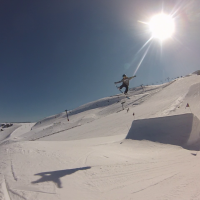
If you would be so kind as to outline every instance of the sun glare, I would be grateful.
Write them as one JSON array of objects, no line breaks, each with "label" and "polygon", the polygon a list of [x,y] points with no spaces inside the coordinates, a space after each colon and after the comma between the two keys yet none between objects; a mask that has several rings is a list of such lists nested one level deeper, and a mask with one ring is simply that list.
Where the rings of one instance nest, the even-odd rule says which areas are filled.
[{"label": "sun glare", "polygon": [[173,34],[175,30],[175,26],[174,19],[169,15],[167,15],[163,13],[159,14],[158,14],[154,16],[153,16],[148,24],[151,32],[152,34],[152,38],[156,38],[160,40],[161,41],[166,40],[164,39],[170,38]]}]

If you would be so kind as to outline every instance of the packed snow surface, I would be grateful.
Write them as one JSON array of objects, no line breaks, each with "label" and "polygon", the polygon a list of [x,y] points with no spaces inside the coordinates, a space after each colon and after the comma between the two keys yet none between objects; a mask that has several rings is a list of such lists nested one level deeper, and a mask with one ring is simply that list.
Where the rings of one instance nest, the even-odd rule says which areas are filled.
[{"label": "packed snow surface", "polygon": [[18,123],[0,132],[0,200],[42,200],[46,199],[53,200],[57,199],[62,200],[70,199],[77,200],[128,200],[154,199],[163,200],[175,200],[179,199],[186,200],[191,199],[195,200],[200,199],[200,154],[198,154],[200,147],[200,79],[197,74],[177,79],[171,82],[159,85],[140,87],[130,90],[128,100],[123,93],[88,103],[68,112],[69,122],[65,112],[48,117],[36,123]]}]

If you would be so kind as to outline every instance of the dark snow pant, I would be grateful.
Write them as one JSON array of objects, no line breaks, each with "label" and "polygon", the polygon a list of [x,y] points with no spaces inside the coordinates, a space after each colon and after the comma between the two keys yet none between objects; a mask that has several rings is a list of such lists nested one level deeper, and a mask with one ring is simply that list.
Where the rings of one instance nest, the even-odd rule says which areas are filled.
[{"label": "dark snow pant", "polygon": [[123,92],[126,93],[128,92],[128,86],[127,85],[123,83],[119,88],[120,88],[120,90],[124,87],[127,89]]}]

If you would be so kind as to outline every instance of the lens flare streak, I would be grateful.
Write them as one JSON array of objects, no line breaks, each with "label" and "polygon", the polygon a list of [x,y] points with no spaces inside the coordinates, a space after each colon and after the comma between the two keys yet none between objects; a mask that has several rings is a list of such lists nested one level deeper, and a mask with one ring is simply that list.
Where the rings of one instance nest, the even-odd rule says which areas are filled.
[{"label": "lens flare streak", "polygon": [[148,39],[146,43],[145,41],[145,43],[139,50],[136,54],[137,55],[140,51],[141,53],[141,51],[153,38],[152,36],[149,40]]},{"label": "lens flare streak", "polygon": [[133,75],[135,75],[140,67],[147,54],[150,48],[151,44],[152,43],[150,43],[144,54],[141,59]]}]

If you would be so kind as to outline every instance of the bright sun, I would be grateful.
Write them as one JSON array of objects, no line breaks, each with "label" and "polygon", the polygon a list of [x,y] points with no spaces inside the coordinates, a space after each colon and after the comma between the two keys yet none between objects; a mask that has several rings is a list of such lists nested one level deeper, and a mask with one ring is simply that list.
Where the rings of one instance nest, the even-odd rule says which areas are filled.
[{"label": "bright sun", "polygon": [[152,32],[152,38],[156,38],[160,40],[161,41],[166,40],[164,39],[170,38],[173,34],[175,30],[175,26],[174,19],[173,20],[172,16],[161,13],[162,14],[158,14],[154,16],[153,16],[148,24],[151,32]]}]

